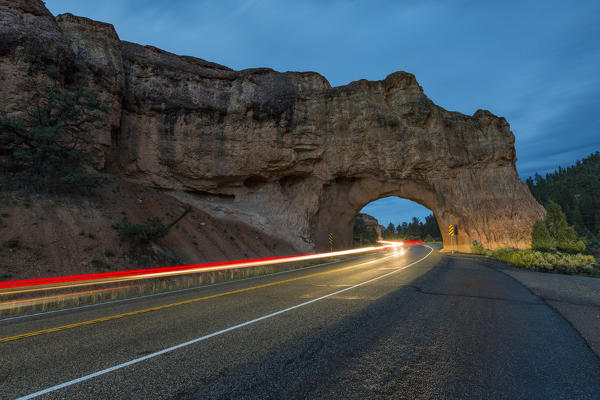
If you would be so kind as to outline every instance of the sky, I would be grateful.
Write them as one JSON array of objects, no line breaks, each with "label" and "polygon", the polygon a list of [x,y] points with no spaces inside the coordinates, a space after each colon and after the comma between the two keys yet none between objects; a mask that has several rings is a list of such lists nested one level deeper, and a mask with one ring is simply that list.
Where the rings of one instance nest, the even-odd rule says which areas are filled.
[{"label": "sky", "polygon": [[[516,138],[517,168],[523,179],[537,172],[543,174],[600,150],[600,1],[509,0],[505,1],[401,0],[393,1],[257,0],[237,1],[215,0],[105,0],[101,1],[47,0],[46,5],[54,15],[67,12],[113,24],[121,39],[155,46],[177,54],[188,55],[219,63],[238,70],[255,67],[269,67],[279,71],[316,71],[326,77],[334,87],[360,79],[378,80],[399,69],[413,73],[429,98],[444,108],[470,115],[481,107],[507,119]],[[364,211],[378,218],[382,224],[403,222],[416,215],[422,219],[429,211],[416,203],[396,198],[385,198],[367,205]]]}]

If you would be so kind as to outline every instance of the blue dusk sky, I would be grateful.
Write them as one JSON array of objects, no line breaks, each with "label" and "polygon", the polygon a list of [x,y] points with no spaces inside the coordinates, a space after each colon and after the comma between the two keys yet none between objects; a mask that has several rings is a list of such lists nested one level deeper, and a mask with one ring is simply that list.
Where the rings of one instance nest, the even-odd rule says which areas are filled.
[{"label": "blue dusk sky", "polygon": [[[444,0],[378,1],[306,1],[258,0],[238,1],[208,0],[112,0],[92,1],[70,0],[47,0],[46,5],[54,15],[67,12],[113,24],[122,40],[152,45],[177,54],[195,56],[237,69],[268,67],[281,71],[316,71],[325,76],[334,87],[360,79],[380,80],[397,69],[413,73],[429,97],[441,107],[470,115],[481,107],[507,119],[516,137],[517,167],[523,179],[537,172],[546,173],[560,165],[565,166],[600,149],[600,1],[458,1]],[[399,223],[414,216],[423,217],[430,211],[414,203],[396,198],[385,198],[367,205],[363,211],[377,217],[382,224]]]}]

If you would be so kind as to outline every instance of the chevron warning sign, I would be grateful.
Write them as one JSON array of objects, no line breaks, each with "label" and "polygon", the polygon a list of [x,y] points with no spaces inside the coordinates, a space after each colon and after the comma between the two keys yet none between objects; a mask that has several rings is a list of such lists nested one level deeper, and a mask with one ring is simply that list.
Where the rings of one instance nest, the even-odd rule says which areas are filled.
[{"label": "chevron warning sign", "polygon": [[456,225],[453,224],[449,226],[448,229],[450,236],[455,236],[457,232],[457,228]]}]

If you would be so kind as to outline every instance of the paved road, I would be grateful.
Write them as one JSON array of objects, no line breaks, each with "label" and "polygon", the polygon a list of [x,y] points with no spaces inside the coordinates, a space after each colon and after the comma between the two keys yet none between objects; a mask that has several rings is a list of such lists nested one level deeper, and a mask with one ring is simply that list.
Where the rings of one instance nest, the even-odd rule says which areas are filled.
[{"label": "paved road", "polygon": [[402,256],[372,256],[309,269],[179,293],[78,310],[0,322],[0,338],[4,338],[180,302],[185,304],[0,343],[0,398],[15,398],[64,384],[62,388],[46,393],[42,398],[210,399],[215,398],[424,398],[455,399],[474,398],[517,399],[600,399],[600,360],[573,326],[517,280],[475,258],[444,256],[424,246],[415,246]]}]

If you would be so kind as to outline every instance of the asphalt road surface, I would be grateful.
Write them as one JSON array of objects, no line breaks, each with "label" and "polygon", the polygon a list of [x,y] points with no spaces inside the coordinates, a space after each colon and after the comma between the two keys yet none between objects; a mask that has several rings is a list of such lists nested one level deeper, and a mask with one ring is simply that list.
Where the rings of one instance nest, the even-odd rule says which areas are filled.
[{"label": "asphalt road surface", "polygon": [[[132,399],[294,398],[495,399],[600,399],[600,360],[571,324],[513,277],[475,258],[442,255],[426,246],[414,246],[403,255],[379,254],[333,264],[176,293],[56,313],[0,321],[0,338],[13,338],[0,342],[0,399],[32,395],[44,398],[107,399],[115,398]],[[161,306],[167,307],[139,313],[135,312]]]}]

